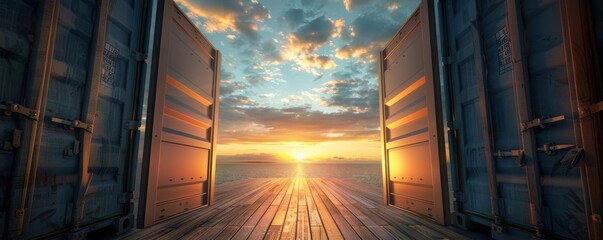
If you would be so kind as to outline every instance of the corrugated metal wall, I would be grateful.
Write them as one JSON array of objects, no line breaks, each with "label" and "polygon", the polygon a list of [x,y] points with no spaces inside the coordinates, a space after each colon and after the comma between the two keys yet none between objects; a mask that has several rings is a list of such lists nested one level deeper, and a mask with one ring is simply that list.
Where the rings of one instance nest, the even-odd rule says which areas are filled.
[{"label": "corrugated metal wall", "polygon": [[[2,161],[2,211],[2,227],[7,226],[2,236],[28,238],[46,236],[71,231],[74,236],[85,236],[87,231],[114,225],[118,231],[130,229],[134,224],[130,200],[131,194],[127,186],[130,176],[129,168],[131,164],[132,144],[131,134],[137,127],[133,114],[138,82],[140,53],[143,13],[145,9],[142,1],[115,0],[111,1],[97,1],[62,0],[58,1],[1,1],[2,20],[2,61],[1,98],[4,103],[20,103],[36,112],[35,117],[14,113],[9,117],[2,117],[1,122],[3,143],[14,138],[16,131],[22,131],[21,146],[17,155],[15,143],[9,142],[5,143],[6,150],[0,153]],[[33,19],[38,19],[38,30],[33,30]]]},{"label": "corrugated metal wall", "polygon": [[[443,59],[449,70],[450,95],[455,117],[449,126],[458,136],[450,147],[458,149],[458,156],[452,156],[460,185],[455,189],[458,205],[452,219],[454,224],[471,229],[471,222],[491,225],[494,238],[523,237],[530,235],[582,239],[588,238],[591,217],[588,213],[590,196],[585,180],[587,175],[583,157],[584,149],[575,87],[581,84],[571,73],[582,69],[574,69],[574,59],[569,59],[564,16],[566,10],[561,1],[517,1],[513,0],[465,1],[456,0],[443,2],[445,35],[448,53]],[[524,230],[531,233],[525,235],[517,230]]]}]

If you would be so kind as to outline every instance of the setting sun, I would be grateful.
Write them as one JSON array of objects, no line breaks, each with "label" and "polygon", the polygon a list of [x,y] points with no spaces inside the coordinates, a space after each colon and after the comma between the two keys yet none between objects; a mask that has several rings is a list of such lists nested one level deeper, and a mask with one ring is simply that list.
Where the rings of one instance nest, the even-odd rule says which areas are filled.
[{"label": "setting sun", "polygon": [[305,154],[302,152],[297,152],[295,155],[295,160],[300,161],[300,162],[305,160]]}]

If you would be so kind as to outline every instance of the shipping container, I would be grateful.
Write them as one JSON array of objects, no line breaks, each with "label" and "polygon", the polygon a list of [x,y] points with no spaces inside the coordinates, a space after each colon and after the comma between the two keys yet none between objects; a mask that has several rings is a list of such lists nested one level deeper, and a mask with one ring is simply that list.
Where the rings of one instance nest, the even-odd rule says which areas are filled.
[{"label": "shipping container", "polygon": [[[425,1],[381,53],[381,79],[385,198],[388,203],[434,219],[440,223],[449,223],[467,230],[487,232],[495,239],[552,238],[585,239],[601,239],[602,170],[601,75],[597,47],[601,47],[600,28],[595,32],[595,26],[601,26],[600,15],[590,5],[601,5],[595,1],[535,0],[444,0],[438,2],[437,16],[420,17],[422,14],[433,15],[431,1]],[[426,207],[416,203],[415,199],[429,200],[435,196],[436,212],[451,216],[449,222],[424,211]],[[424,114],[413,118],[420,110],[439,107],[437,101],[442,102],[441,114]],[[438,34],[415,36],[437,20]],[[440,185],[412,182],[412,178],[428,179],[430,175],[441,180]],[[442,156],[449,158],[450,178],[444,176]],[[428,54],[429,50],[416,50],[427,48],[435,49],[433,42],[439,42],[440,54]],[[452,190],[450,202],[444,201],[440,208],[438,200],[448,197],[448,185]],[[445,150],[435,147],[425,148],[435,144],[447,146]],[[425,72],[433,72],[433,77],[423,77]],[[435,137],[446,136],[446,144]],[[430,136],[415,138],[424,132]],[[451,204],[451,212],[446,211],[447,204]],[[422,145],[424,150],[413,150]],[[436,76],[441,71],[441,80]]]},{"label": "shipping container", "polygon": [[[219,83],[219,53],[184,16],[172,1],[86,0],[59,0],[37,1],[6,0],[0,2],[0,232],[1,238],[41,238],[50,237],[85,238],[88,233],[100,229],[119,234],[136,226],[135,206],[139,204],[132,199],[140,189],[133,183],[149,181],[153,183],[158,179],[136,179],[136,176],[159,174],[161,179],[171,174],[156,168],[149,174],[135,172],[138,162],[154,164],[153,154],[146,154],[140,159],[138,152],[148,153],[160,148],[154,145],[138,144],[141,129],[160,126],[159,131],[145,131],[142,139],[152,139],[151,134],[166,142],[179,153],[196,152],[187,147],[198,143],[184,142],[187,146],[177,145],[183,143],[172,130],[179,130],[196,139],[203,137],[204,164],[189,165],[185,167],[205,179],[193,181],[201,184],[204,198],[190,199],[190,204],[197,207],[208,204],[212,188],[210,179],[214,168],[215,124],[217,117],[217,87]],[[164,111],[145,111],[149,91],[168,99]],[[192,159],[200,154],[183,157],[173,154],[160,159],[172,165],[161,169],[180,171],[190,162],[176,163],[185,159]],[[148,83],[165,82],[167,72],[171,74],[170,87],[157,87],[165,90],[157,91]],[[176,36],[184,43],[180,48],[163,45]],[[179,28],[158,27],[151,23],[167,23],[180,20]],[[190,123],[202,123],[204,128],[191,128],[178,120]],[[178,118],[170,124],[157,119],[174,116]],[[150,67],[162,69],[158,72],[165,75],[156,81],[157,73]],[[144,184],[164,190],[169,188],[163,185]],[[189,99],[203,100],[203,107]],[[148,216],[143,210],[138,218]],[[182,197],[172,192],[169,196]],[[177,212],[195,209],[190,207]]]}]

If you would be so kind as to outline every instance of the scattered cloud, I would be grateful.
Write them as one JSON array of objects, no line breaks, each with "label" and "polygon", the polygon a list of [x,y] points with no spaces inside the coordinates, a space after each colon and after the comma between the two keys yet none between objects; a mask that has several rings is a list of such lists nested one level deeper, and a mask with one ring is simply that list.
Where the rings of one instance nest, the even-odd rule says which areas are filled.
[{"label": "scattered cloud", "polygon": [[175,0],[182,6],[194,17],[203,19],[202,27],[207,33],[232,31],[240,33],[253,41],[258,40],[258,24],[271,17],[269,10],[263,5],[253,0],[222,0],[218,1],[212,0]]},{"label": "scattered cloud", "polygon": [[360,6],[363,6],[373,1],[369,0],[343,0],[343,3],[347,11],[350,11]]},{"label": "scattered cloud", "polygon": [[304,63],[309,67],[311,67],[323,69],[335,69],[337,65],[336,64],[329,56],[325,56],[319,55],[321,56],[312,55],[314,56],[309,56],[304,59]]}]

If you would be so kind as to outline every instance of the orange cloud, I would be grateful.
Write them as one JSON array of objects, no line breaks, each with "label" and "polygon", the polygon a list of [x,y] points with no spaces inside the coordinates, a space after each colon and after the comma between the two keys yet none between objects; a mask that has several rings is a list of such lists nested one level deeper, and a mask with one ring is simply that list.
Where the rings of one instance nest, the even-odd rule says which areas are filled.
[{"label": "orange cloud", "polygon": [[305,66],[312,67],[323,69],[335,69],[337,65],[334,61],[327,56],[321,56],[323,55],[318,56],[314,55],[315,56],[309,56],[304,59]]}]

